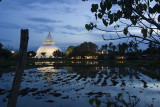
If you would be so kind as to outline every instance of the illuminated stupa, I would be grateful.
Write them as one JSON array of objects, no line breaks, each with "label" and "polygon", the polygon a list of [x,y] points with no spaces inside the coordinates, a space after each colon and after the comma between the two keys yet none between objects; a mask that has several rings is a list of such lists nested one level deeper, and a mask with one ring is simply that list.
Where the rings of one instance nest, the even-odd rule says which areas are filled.
[{"label": "illuminated stupa", "polygon": [[54,55],[53,57],[53,52],[59,49],[60,50],[56,45],[55,47],[55,42],[54,42],[50,33],[49,31],[49,33],[45,41],[44,43],[43,41],[43,45],[39,47],[39,48],[36,53],[36,58],[48,58],[52,57],[53,59]]}]

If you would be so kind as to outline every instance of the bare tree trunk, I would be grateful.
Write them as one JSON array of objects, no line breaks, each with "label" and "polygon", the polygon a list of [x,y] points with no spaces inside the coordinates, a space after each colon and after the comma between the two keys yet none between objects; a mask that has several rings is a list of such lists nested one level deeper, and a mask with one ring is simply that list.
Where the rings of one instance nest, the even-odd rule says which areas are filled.
[{"label": "bare tree trunk", "polygon": [[12,88],[8,103],[7,107],[16,107],[16,105],[18,97],[20,87],[21,83],[24,70],[24,66],[26,61],[27,49],[29,36],[28,29],[21,29],[21,38],[20,43],[19,54],[18,61],[15,74],[14,79],[12,86]]}]

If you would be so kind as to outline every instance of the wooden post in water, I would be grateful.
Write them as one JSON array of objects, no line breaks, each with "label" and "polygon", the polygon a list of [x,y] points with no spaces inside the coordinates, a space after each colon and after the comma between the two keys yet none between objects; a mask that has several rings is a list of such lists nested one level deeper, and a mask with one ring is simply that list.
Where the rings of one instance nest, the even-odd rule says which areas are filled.
[{"label": "wooden post in water", "polygon": [[29,32],[28,29],[21,29],[21,37],[20,42],[19,55],[17,65],[15,74],[14,79],[12,84],[12,88],[9,99],[7,107],[16,107],[17,99],[18,99],[19,91],[21,83],[24,70],[25,62],[26,62],[27,50],[29,36]]}]

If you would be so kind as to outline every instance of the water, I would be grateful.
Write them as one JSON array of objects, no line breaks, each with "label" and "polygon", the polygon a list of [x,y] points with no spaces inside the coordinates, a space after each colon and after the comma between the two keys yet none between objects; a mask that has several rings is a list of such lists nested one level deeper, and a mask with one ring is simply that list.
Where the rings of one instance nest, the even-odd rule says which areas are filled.
[{"label": "water", "polygon": [[[117,102],[117,105],[123,105],[115,99],[115,96],[118,96],[119,93],[122,93],[123,100],[128,103],[130,98],[132,103],[138,101],[136,107],[143,107],[150,106],[152,103],[154,107],[159,107],[160,91],[160,83],[159,81],[141,73],[141,72],[128,67],[116,67],[100,66],[92,67],[94,66],[87,67],[89,66],[61,67],[56,67],[51,66],[47,67],[43,67],[25,70],[20,90],[21,90],[18,99],[17,107],[54,107],[52,106],[59,107],[87,107],[91,106],[88,101],[93,98],[96,98],[103,102],[100,106],[106,106],[107,101],[113,102]],[[0,107],[6,107],[8,99],[7,97],[10,91],[14,75],[13,71],[8,73],[3,73],[0,77]]]}]

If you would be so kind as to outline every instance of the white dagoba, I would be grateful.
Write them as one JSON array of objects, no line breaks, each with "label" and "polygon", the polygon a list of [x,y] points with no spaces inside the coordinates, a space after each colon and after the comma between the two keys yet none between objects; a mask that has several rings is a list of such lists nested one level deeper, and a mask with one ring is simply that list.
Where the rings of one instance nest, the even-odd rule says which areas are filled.
[{"label": "white dagoba", "polygon": [[[53,52],[59,49],[60,50],[56,45],[55,47],[55,42],[54,42],[50,33],[49,31],[49,33],[45,41],[44,43],[43,41],[43,45],[39,47],[39,48],[36,53],[36,56],[34,57],[39,58],[47,58],[52,57],[53,59],[54,55],[53,57]],[[45,54],[43,57],[42,53],[46,53]]]}]

